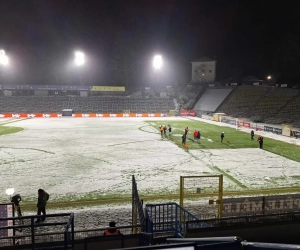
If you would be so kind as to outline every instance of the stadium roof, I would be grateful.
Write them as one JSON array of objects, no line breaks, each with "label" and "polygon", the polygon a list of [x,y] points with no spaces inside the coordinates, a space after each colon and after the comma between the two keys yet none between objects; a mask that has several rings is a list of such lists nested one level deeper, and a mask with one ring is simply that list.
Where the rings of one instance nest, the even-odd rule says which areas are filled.
[{"label": "stadium roof", "polygon": [[202,57],[196,60],[192,61],[193,62],[204,62],[213,61],[217,61],[208,57],[204,57],[206,56]]}]

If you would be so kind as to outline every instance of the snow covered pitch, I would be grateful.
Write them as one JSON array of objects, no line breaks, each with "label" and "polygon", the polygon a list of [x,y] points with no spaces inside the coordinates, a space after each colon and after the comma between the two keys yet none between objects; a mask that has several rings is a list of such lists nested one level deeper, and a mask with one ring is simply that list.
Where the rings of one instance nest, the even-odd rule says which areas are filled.
[{"label": "snow covered pitch", "polygon": [[[300,178],[300,163],[285,158],[257,148],[229,149],[215,149],[185,150],[169,140],[161,138],[158,128],[151,127],[151,121],[167,120],[172,124],[186,119],[171,117],[169,118],[43,118],[16,120],[6,126],[15,126],[24,128],[22,132],[0,136],[0,169],[1,173],[0,190],[0,202],[7,202],[8,198],[4,191],[11,186],[24,197],[25,202],[35,203],[38,189],[43,187],[50,195],[50,201],[78,200],[83,199],[91,200],[103,197],[130,197],[131,191],[131,176],[135,175],[140,193],[144,195],[153,195],[173,193],[179,193],[179,176],[187,175],[219,174],[224,173],[224,191],[297,186]],[[7,120],[1,119],[0,124]],[[181,135],[174,133],[174,137]]]}]

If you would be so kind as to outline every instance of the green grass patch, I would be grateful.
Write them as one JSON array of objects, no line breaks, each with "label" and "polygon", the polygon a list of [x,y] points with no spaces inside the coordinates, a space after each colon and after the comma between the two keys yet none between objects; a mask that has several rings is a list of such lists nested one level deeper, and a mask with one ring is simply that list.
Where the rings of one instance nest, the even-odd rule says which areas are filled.
[{"label": "green grass patch", "polygon": [[15,133],[19,132],[24,130],[24,129],[20,127],[16,127],[2,126],[0,124],[0,136],[3,135]]},{"label": "green grass patch", "polygon": [[[250,138],[250,133],[243,132],[229,127],[223,127],[199,121],[192,120],[178,121],[174,120],[174,121],[167,120],[169,121],[160,120],[162,121],[150,121],[147,123],[157,129],[157,133],[159,133],[159,125],[166,125],[170,124],[172,128],[172,136],[165,138],[176,144],[180,147],[182,147],[182,140],[181,136],[184,134],[184,130],[187,126],[189,128],[189,132],[187,136],[187,142],[190,150],[213,149],[228,149],[251,148],[258,148],[259,146],[257,140],[256,142],[259,132],[256,132],[255,139],[253,142]],[[300,162],[300,150],[299,146],[281,141],[269,138],[264,137],[264,142],[263,149],[270,152],[284,157],[295,161]],[[199,144],[194,141],[193,134],[195,130],[200,130],[201,134],[201,139]],[[225,133],[225,137],[222,144],[220,136],[223,131]]]}]

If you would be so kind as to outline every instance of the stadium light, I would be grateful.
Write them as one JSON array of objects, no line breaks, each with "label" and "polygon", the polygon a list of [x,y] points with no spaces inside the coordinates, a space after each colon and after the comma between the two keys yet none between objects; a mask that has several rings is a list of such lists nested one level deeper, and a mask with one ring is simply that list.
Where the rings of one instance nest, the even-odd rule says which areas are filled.
[{"label": "stadium light", "polygon": [[0,64],[4,66],[7,66],[9,64],[9,60],[4,50],[0,50]]},{"label": "stadium light", "polygon": [[9,188],[7,189],[6,190],[6,194],[10,196],[11,195],[14,193],[14,188]]},{"label": "stadium light", "polygon": [[77,51],[75,53],[75,64],[78,66],[82,66],[85,62],[85,56],[83,52]]},{"label": "stadium light", "polygon": [[160,69],[162,66],[162,56],[160,55],[156,55],[155,57],[154,55],[153,63],[153,67],[156,69]]}]

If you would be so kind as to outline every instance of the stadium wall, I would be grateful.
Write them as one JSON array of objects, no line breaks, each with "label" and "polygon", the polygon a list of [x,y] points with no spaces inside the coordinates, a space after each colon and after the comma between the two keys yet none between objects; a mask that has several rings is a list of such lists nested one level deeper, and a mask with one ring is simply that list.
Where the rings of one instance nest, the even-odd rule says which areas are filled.
[{"label": "stadium wall", "polygon": [[[200,118],[228,124],[238,127],[242,127],[256,130],[257,131],[263,131],[273,133],[280,135],[284,135],[287,136],[286,131],[285,132],[287,124],[282,124],[282,128],[274,127],[271,125],[267,125],[255,123],[239,120],[236,118],[231,117],[223,116],[219,119],[212,115],[201,115]],[[298,130],[292,129],[290,126],[290,137],[300,138],[300,131]]]},{"label": "stadium wall", "polygon": [[243,239],[247,239],[247,241],[252,242],[284,243],[289,244],[299,244],[299,228],[300,224],[299,221],[290,221],[288,222],[284,222],[270,223],[269,225],[266,223],[248,226],[243,225],[239,226],[223,227],[217,229],[215,228],[211,228],[191,229],[185,234],[185,238],[211,237],[223,237],[235,235],[239,235]]}]

